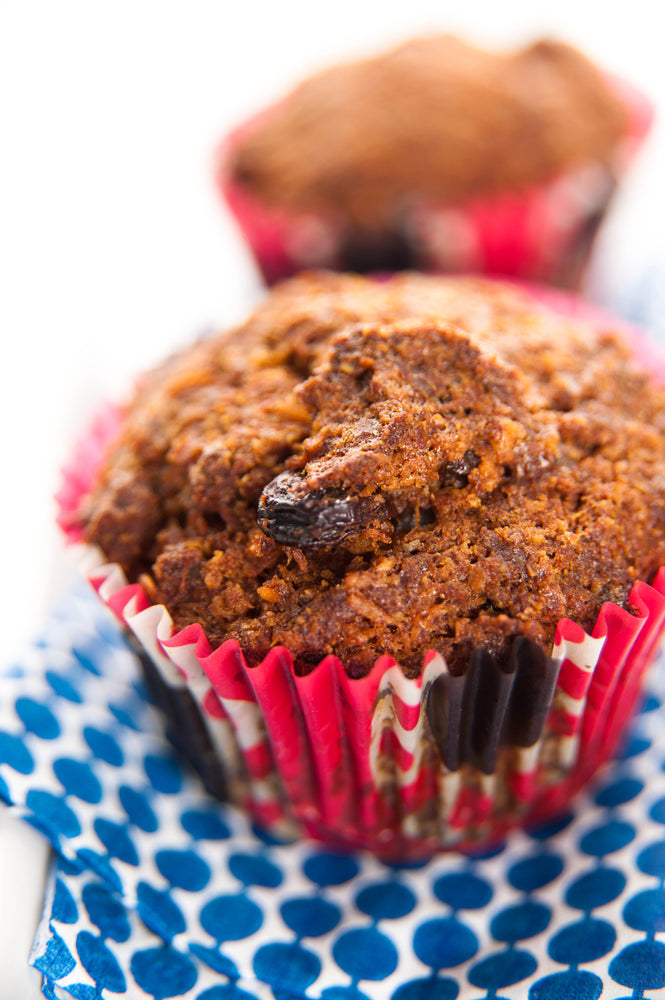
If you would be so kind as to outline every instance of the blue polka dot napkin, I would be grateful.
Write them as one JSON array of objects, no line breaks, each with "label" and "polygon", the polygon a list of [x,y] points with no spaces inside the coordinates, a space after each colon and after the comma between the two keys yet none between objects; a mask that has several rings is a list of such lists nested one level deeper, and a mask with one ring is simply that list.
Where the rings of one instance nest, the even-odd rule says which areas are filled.
[{"label": "blue polka dot napkin", "polygon": [[175,757],[163,735],[162,720],[144,693],[136,658],[93,595],[78,590],[68,595],[20,663],[0,677],[0,795],[14,811],[45,835],[57,851],[31,962],[43,975],[45,997],[84,1000],[185,997],[189,1000],[481,1000],[587,1000],[664,995],[665,971],[665,669],[652,674],[651,690],[621,755],[568,814],[550,825],[512,836],[506,845],[476,858],[447,853],[419,866],[388,866],[367,855],[340,855],[312,842],[287,845],[267,841],[235,810],[214,802]]}]

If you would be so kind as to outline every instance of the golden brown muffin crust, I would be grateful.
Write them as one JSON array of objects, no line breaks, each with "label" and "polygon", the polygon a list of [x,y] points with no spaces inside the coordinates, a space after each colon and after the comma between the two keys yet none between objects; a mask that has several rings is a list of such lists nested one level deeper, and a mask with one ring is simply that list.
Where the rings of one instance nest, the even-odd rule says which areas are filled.
[{"label": "golden brown muffin crust", "polygon": [[406,199],[414,197],[442,202],[455,201],[497,191],[516,191],[588,161],[609,164],[627,127],[627,113],[600,72],[579,52],[565,43],[544,39],[516,52],[500,53],[483,51],[449,35],[414,40],[373,59],[332,67],[305,80],[240,138],[232,154],[231,173],[257,195],[274,204],[297,210],[323,210],[342,214],[359,227],[382,228],[394,221]]},{"label": "golden brown muffin crust", "polygon": [[665,393],[637,368],[619,334],[552,313],[519,289],[475,279],[439,279],[411,274],[380,283],[345,275],[310,274],[279,286],[243,326],[198,342],[145,377],[93,493],[80,508],[86,536],[168,607],[178,627],[200,621],[213,645],[235,637],[255,663],[276,643],[290,647],[301,670],[335,652],[353,675],[367,671],[378,655],[387,651],[411,674],[419,672],[425,650],[439,648],[454,670],[463,670],[472,647],[482,644],[501,657],[518,632],[549,647],[558,621],[566,615],[589,629],[604,600],[625,604],[632,584],[665,563]]}]

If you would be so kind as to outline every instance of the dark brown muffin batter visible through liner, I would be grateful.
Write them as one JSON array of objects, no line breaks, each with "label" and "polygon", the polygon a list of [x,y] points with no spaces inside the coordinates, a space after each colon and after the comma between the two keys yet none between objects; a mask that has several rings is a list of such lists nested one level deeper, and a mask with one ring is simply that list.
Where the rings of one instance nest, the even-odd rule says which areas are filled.
[{"label": "dark brown muffin batter visible through liner", "polygon": [[426,649],[438,649],[456,674],[466,670],[472,651],[480,646],[507,665],[513,638],[520,634],[549,651],[557,622],[566,615],[589,630],[604,600],[625,604],[631,585],[665,563],[665,393],[637,368],[619,335],[550,313],[520,290],[472,279],[438,279],[408,274],[381,283],[343,275],[304,275],[276,289],[242,327],[200,341],[144,378],[94,491],[80,509],[86,538],[143,585],[151,599],[165,604],[178,627],[200,621],[212,645],[234,637],[254,664],[275,644],[288,646],[301,673],[334,652],[354,677],[366,673],[380,654],[390,653],[411,677],[419,672]]}]

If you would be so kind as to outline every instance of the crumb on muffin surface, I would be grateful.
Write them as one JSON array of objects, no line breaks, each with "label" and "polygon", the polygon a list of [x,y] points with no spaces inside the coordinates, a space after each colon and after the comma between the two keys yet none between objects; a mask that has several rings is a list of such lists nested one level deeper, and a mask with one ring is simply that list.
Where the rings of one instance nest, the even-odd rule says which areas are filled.
[{"label": "crumb on muffin surface", "polygon": [[522,290],[477,279],[432,278],[408,273],[383,282],[323,273],[301,276],[277,288],[242,326],[198,342],[144,377],[98,481],[79,511],[86,537],[168,608],[178,628],[199,621],[213,646],[235,637],[253,664],[279,643],[289,647],[301,672],[335,652],[353,676],[366,673],[380,654],[389,652],[412,677],[429,648],[440,649],[453,671],[462,671],[474,646],[483,645],[500,658],[518,633],[550,647],[557,621],[567,616],[589,630],[604,600],[625,605],[632,584],[665,564],[665,396],[634,363],[620,335],[546,310]]}]

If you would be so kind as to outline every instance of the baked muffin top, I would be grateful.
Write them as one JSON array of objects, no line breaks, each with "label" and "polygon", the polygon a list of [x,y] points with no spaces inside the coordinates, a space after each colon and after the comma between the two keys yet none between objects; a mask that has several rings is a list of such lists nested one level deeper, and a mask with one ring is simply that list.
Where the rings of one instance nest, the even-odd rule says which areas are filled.
[{"label": "baked muffin top", "polygon": [[299,210],[323,210],[340,213],[359,227],[382,228],[391,223],[406,200],[414,197],[446,203],[497,191],[517,191],[569,168],[591,161],[609,164],[627,127],[627,113],[605,78],[585,56],[565,43],[545,39],[513,53],[486,52],[450,35],[417,39],[372,59],[332,67],[305,80],[281,102],[236,138],[231,155],[230,174],[255,194],[276,205]]},{"label": "baked muffin top", "polygon": [[253,664],[279,643],[292,650],[298,670],[305,671],[331,652],[339,656],[351,675],[363,675],[381,653],[390,653],[412,677],[419,672],[426,649],[440,649],[453,671],[463,671],[474,646],[483,645],[501,660],[517,633],[550,648],[557,621],[567,615],[589,630],[604,600],[625,604],[632,584],[665,564],[665,393],[635,363],[620,333],[555,313],[522,289],[478,279],[403,274],[385,282],[316,272],[279,285],[243,326],[202,339],[144,377],[92,493],[79,509],[86,536],[170,611],[178,627],[200,621],[213,645],[235,637]]}]

